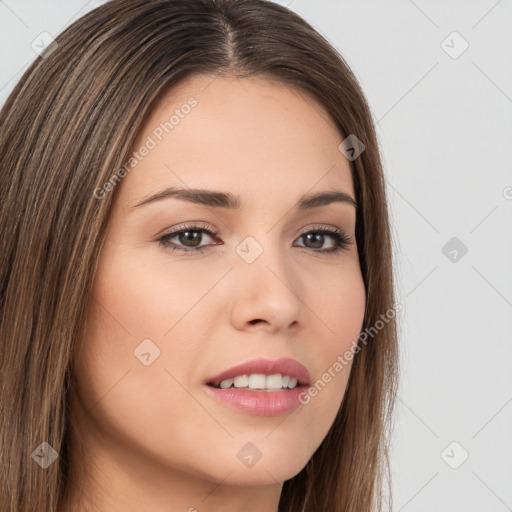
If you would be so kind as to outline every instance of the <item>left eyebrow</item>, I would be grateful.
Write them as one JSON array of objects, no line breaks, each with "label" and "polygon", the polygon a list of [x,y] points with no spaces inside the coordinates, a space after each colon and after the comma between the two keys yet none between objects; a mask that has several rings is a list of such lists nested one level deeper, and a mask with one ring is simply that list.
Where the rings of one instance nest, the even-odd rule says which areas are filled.
[{"label": "left eyebrow", "polygon": [[[240,196],[225,192],[203,189],[197,189],[169,187],[143,200],[130,208],[138,207],[152,202],[170,198],[174,198],[210,207],[223,208],[237,210],[242,210],[242,203]],[[328,205],[332,203],[347,203],[357,208],[357,203],[350,195],[342,191],[335,190],[316,193],[302,196],[297,203],[295,209],[300,211],[304,211]]]}]

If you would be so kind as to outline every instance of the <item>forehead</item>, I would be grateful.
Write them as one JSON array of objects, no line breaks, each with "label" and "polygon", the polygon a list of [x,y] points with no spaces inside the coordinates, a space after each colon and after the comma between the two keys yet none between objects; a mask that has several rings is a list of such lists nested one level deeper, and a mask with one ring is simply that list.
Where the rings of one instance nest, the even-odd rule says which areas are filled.
[{"label": "forehead", "polygon": [[[122,182],[122,194],[125,201],[133,203],[142,196],[167,186],[228,190],[254,201],[275,200],[276,196],[297,196],[318,189],[337,188],[353,194],[352,179],[349,163],[338,147],[342,140],[342,136],[322,106],[306,93],[258,76],[244,79],[195,75],[169,90],[160,98],[143,123],[132,150],[139,153],[138,163]],[[144,146],[150,150],[141,151]]]}]

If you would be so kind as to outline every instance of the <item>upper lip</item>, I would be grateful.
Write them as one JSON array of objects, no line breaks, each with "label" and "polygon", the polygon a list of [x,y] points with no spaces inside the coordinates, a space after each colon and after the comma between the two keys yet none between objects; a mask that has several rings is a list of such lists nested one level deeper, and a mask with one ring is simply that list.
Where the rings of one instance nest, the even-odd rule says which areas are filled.
[{"label": "upper lip", "polygon": [[251,360],[232,367],[208,379],[205,383],[217,386],[224,380],[236,377],[236,376],[254,374],[258,373],[268,375],[278,374],[290,376],[297,379],[298,385],[309,385],[310,377],[309,373],[306,367],[297,361],[287,357],[276,359],[270,359],[260,358]]}]

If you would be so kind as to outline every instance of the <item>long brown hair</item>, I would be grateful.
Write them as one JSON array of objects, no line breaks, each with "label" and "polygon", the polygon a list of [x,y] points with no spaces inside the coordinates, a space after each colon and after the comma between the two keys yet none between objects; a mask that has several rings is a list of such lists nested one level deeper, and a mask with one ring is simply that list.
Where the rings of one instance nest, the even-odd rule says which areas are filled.
[{"label": "long brown hair", "polygon": [[[330,431],[302,471],[283,484],[279,512],[369,512],[382,503],[382,484],[387,474],[390,503],[389,436],[398,378],[397,324],[394,315],[382,322],[382,316],[394,308],[391,238],[382,166],[371,113],[359,84],[343,58],[321,35],[291,10],[265,0],[112,0],[82,17],[56,38],[56,42],[32,63],[10,95],[0,113],[0,234],[2,258],[0,268],[1,409],[0,422],[0,510],[7,512],[57,511],[69,482],[69,388],[74,383],[69,361],[82,328],[114,193],[109,193],[101,201],[93,194],[124,164],[143,120],[160,96],[171,87],[192,74],[266,77],[311,94],[326,110],[341,133],[340,143],[351,134],[364,143],[364,151],[350,162],[357,204],[356,237],[367,300],[363,329],[374,329],[371,339],[359,340],[344,400]],[[41,443],[47,442],[59,457],[45,469],[35,462]]]}]

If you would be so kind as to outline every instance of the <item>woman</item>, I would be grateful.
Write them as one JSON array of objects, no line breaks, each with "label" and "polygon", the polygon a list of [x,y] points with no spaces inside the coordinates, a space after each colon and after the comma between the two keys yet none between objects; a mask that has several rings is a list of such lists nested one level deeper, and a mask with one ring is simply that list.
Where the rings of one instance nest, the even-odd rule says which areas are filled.
[{"label": "woman", "polygon": [[7,512],[100,510],[279,511],[369,511],[381,506],[383,477],[388,471],[389,430],[397,383],[397,349],[390,235],[383,174],[373,123],[363,92],[343,59],[310,25],[288,9],[264,0],[112,0],[73,23],[28,69],[0,112],[1,232],[2,445],[0,510]]}]

